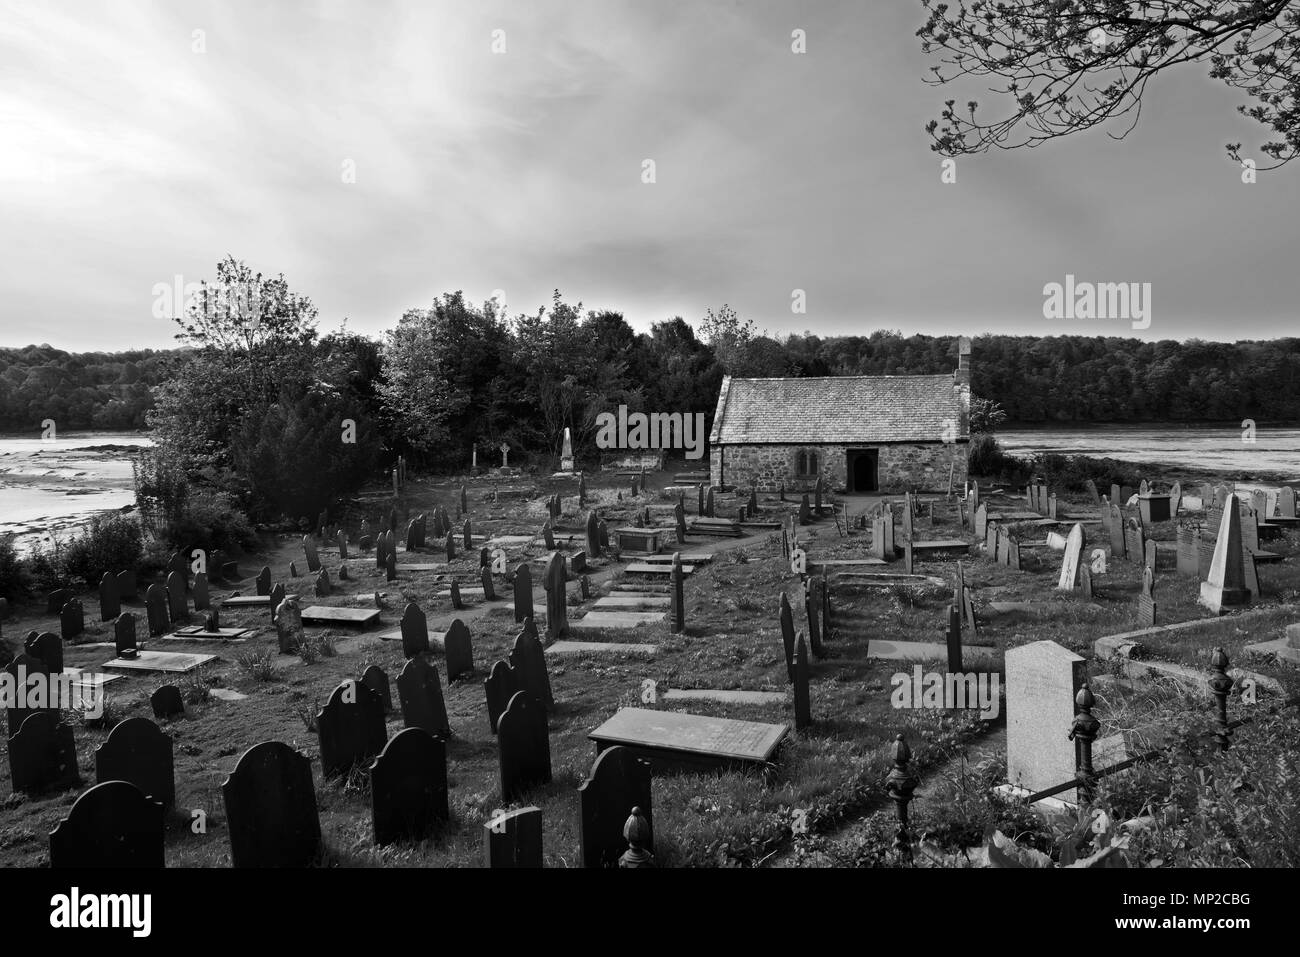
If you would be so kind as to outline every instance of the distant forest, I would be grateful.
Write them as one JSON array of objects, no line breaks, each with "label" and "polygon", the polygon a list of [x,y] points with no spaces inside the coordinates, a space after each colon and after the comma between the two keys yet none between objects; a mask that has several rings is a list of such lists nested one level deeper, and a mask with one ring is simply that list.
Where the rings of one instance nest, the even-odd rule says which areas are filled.
[{"label": "distant forest", "polygon": [[[987,335],[974,339],[972,361],[973,394],[1000,404],[1007,414],[1006,425],[1173,421],[1241,421],[1300,422],[1300,338],[1225,344],[1195,340],[1148,343],[1121,337],[1022,337]],[[125,430],[145,428],[153,388],[178,369],[179,350],[143,350],[114,353],[71,353],[45,345],[0,349],[0,429],[11,432],[39,431],[42,419],[53,418],[61,430]],[[778,341],[761,335],[749,343],[740,372],[748,375],[793,376],[943,373],[955,367],[956,337],[901,336],[881,330],[869,336],[827,337],[805,334]],[[651,360],[664,348],[650,333],[629,337],[622,322],[589,326],[594,334],[609,328],[611,342],[587,342],[594,352],[607,355],[624,380],[617,392],[712,415],[717,385],[727,366],[708,343],[693,341],[690,374],[666,389],[664,362]],[[658,338],[688,336],[680,319],[659,325]]]}]

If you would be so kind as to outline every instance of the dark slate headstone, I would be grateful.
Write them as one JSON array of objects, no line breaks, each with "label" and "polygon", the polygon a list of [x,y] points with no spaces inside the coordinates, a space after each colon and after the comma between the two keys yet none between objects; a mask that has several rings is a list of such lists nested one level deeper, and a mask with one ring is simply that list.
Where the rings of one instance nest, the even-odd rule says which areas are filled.
[{"label": "dark slate headstone", "polygon": [[168,600],[168,612],[173,625],[188,620],[188,610],[185,581],[184,577],[176,572],[170,572],[166,580],[166,592]]},{"label": "dark slate headstone", "polygon": [[450,584],[449,589],[449,596],[454,610],[463,610],[465,607],[459,588],[459,583],[453,580]]},{"label": "dark slate headstone", "polygon": [[307,756],[280,742],[263,742],[245,752],[222,786],[233,867],[307,867],[316,861],[322,841],[310,762]]},{"label": "dark slate headstone", "polygon": [[208,579],[206,572],[202,572],[195,575],[191,590],[195,611],[205,611],[211,608]]},{"label": "dark slate headstone", "polygon": [[[48,695],[49,683],[47,677],[49,671],[43,660],[25,651],[16,656],[4,669],[11,676],[15,703],[22,701],[32,706],[7,707],[7,731],[10,738],[15,735],[29,716],[41,712],[52,711],[41,702],[40,693]],[[19,690],[25,691],[21,696]]]},{"label": "dark slate headstone", "polygon": [[270,592],[268,605],[270,612],[270,617],[273,623],[276,621],[278,610],[282,604],[286,601],[286,593],[284,583],[276,583],[272,588]]},{"label": "dark slate headstone", "polygon": [[555,705],[546,665],[545,654],[532,618],[527,618],[520,633],[514,640],[509,656],[509,663],[515,670],[519,678],[521,690],[525,690],[546,709],[553,709]]},{"label": "dark slate headstone", "polygon": [[[71,725],[60,722],[58,711],[30,710],[18,730],[9,740],[9,760],[13,791],[37,792],[53,788],[68,788],[80,784],[74,735]],[[11,719],[15,709],[10,709]]]},{"label": "dark slate headstone", "polygon": [[547,638],[558,638],[568,632],[567,606],[567,573],[564,557],[558,552],[553,552],[546,568],[544,582],[547,598]]},{"label": "dark slate headstone", "polygon": [[515,693],[523,689],[519,673],[507,661],[498,660],[492,667],[488,677],[484,682],[488,716],[492,734],[496,733],[500,715],[504,710]]},{"label": "dark slate headstone", "polygon": [[418,547],[418,524],[417,520],[412,520],[407,524],[405,538],[405,549],[408,553],[416,551]]},{"label": "dark slate headstone", "polygon": [[122,721],[113,727],[106,741],[94,750],[96,780],[100,783],[117,780],[126,781],[138,787],[144,795],[166,807],[172,807],[175,803],[173,741],[171,736],[161,731],[158,725],[146,718],[134,717]]},{"label": "dark slate headstone", "polygon": [[340,561],[346,561],[349,557],[347,545],[347,536],[345,530],[339,529],[335,537],[335,542],[339,552]]},{"label": "dark slate headstone", "polygon": [[335,688],[324,707],[317,715],[318,733],[322,771],[326,777],[348,774],[355,766],[366,763],[383,749],[387,736],[382,702],[365,684],[349,679]]},{"label": "dark slate headstone", "polygon": [[397,679],[399,698],[404,724],[407,728],[419,728],[448,739],[451,735],[439,675],[435,665],[425,655],[418,655],[407,661]]},{"label": "dark slate headstone", "polygon": [[601,556],[601,544],[599,532],[599,522],[597,514],[593,511],[588,513],[585,526],[587,551],[593,558]]},{"label": "dark slate headstone", "polygon": [[795,634],[792,610],[787,596],[783,591],[780,597],[778,614],[784,653],[787,663],[787,672],[788,680],[794,682],[794,660]]},{"label": "dark slate headstone", "polygon": [[160,720],[169,720],[176,716],[183,716],[185,712],[183,699],[178,686],[168,684],[160,687],[153,692],[150,697],[151,706],[154,716]]},{"label": "dark slate headstone", "polygon": [[498,812],[484,825],[485,835],[485,863],[488,868],[539,868],[543,867],[542,822],[541,808],[531,806],[508,812]]},{"label": "dark slate headstone", "polygon": [[71,640],[84,632],[84,612],[82,604],[78,598],[69,600],[63,607],[60,614],[61,635],[64,640]]},{"label": "dark slate headstone", "polygon": [[444,636],[444,646],[448,678],[449,683],[466,674],[472,673],[474,668],[471,637],[468,629],[460,618],[455,618],[450,624]]},{"label": "dark slate headstone", "polygon": [[705,516],[711,518],[715,517],[715,496],[714,489],[711,485],[706,491],[705,502]]},{"label": "dark slate headstone", "polygon": [[[636,755],[632,749],[617,745],[606,748],[598,755],[587,778],[578,786],[581,866],[585,868],[617,868],[627,844],[622,831],[632,807],[640,807],[648,824],[652,824],[651,794],[652,770],[650,760]],[[648,849],[653,850],[653,836],[645,843]]]},{"label": "dark slate headstone", "polygon": [[48,674],[53,675],[59,675],[63,669],[63,642],[60,636],[49,632],[43,632],[28,638],[24,647],[27,654],[42,663]]},{"label": "dark slate headstone", "polygon": [[154,637],[165,635],[170,621],[166,607],[166,594],[160,585],[149,585],[147,591],[144,595],[144,613],[147,617],[149,628],[149,636]]},{"label": "dark slate headstone", "polygon": [[822,629],[819,612],[821,605],[818,580],[810,577],[805,595],[805,612],[808,625],[808,640],[810,649],[817,658],[826,658],[826,653],[821,638]]},{"label": "dark slate headstone", "polygon": [[73,597],[72,592],[68,589],[58,589],[49,593],[47,597],[47,614],[59,614],[68,601]]},{"label": "dark slate headstone", "polygon": [[533,597],[530,567],[526,562],[521,562],[516,569],[513,586],[514,596],[514,615],[516,624],[532,617],[534,613],[533,604]]},{"label": "dark slate headstone", "polygon": [[370,768],[375,844],[386,845],[402,841],[422,841],[432,836],[449,817],[445,742],[422,729],[411,727],[403,730],[389,740]]},{"label": "dark slate headstone", "polygon": [[961,674],[963,669],[961,635],[962,613],[960,609],[953,605],[948,605],[948,625],[946,637],[947,664],[948,674]]},{"label": "dark slate headstone", "polygon": [[450,562],[454,560],[457,554],[454,533],[447,530],[444,544],[447,562]]},{"label": "dark slate headstone", "polygon": [[121,598],[118,588],[116,576],[106,571],[102,576],[99,587],[100,621],[109,621],[117,617],[121,612]]},{"label": "dark slate headstone", "polygon": [[331,592],[331,584],[327,569],[322,567],[317,576],[315,582],[315,593],[316,597],[327,597]]},{"label": "dark slate headstone", "polygon": [[255,580],[256,593],[258,596],[269,595],[272,587],[272,578],[270,568],[264,565]]},{"label": "dark slate headstone", "polygon": [[117,589],[120,600],[136,600],[138,596],[138,588],[135,570],[126,570],[117,574],[116,579]]},{"label": "dark slate headstone", "polygon": [[798,521],[801,526],[810,524],[811,520],[811,511],[808,494],[805,492],[802,496],[799,508]]},{"label": "dark slate headstone", "polygon": [[609,534],[607,524],[602,520],[598,520],[598,529],[600,549],[596,554],[603,555],[604,551],[609,548]]},{"label": "dark slate headstone", "polygon": [[380,667],[372,664],[364,671],[361,680],[380,700],[386,715],[393,711],[390,683],[387,673]]},{"label": "dark slate headstone", "polygon": [[675,552],[672,559],[670,574],[670,629],[673,634],[682,634],[685,629],[684,577],[680,552]]},{"label": "dark slate headstone", "polygon": [[1094,596],[1091,568],[1090,564],[1086,561],[1082,561],[1079,566],[1079,591],[1081,598],[1090,599]]},{"label": "dark slate headstone", "polygon": [[136,616],[130,612],[126,612],[118,616],[114,623],[114,636],[116,653],[118,657],[133,657],[138,649],[136,629]]},{"label": "dark slate headstone", "polygon": [[426,616],[416,603],[412,602],[406,605],[403,612],[400,625],[404,657],[410,658],[426,653],[430,651]]},{"label": "dark slate headstone", "polygon": [[508,803],[516,801],[533,788],[551,781],[551,759],[546,710],[526,691],[519,691],[512,698],[498,722],[498,741],[502,800]]},{"label": "dark slate headstone", "polygon": [[51,868],[85,869],[112,868],[162,868],[165,864],[164,842],[165,832],[163,805],[147,798],[138,787],[124,780],[110,780],[98,784],[81,794],[73,804],[67,816],[58,823],[49,838]]},{"label": "dark slate headstone", "polygon": [[395,553],[388,551],[385,556],[385,570],[386,580],[390,582],[397,580],[396,562]]},{"label": "dark slate headstone", "polygon": [[309,572],[313,573],[317,572],[321,569],[321,565],[316,545],[310,535],[304,535],[302,541]]},{"label": "dark slate headstone", "polygon": [[793,690],[796,729],[802,729],[811,725],[808,651],[802,632],[797,637],[795,647]]},{"label": "dark slate headstone", "polygon": [[485,601],[495,601],[496,597],[490,564],[486,564],[481,567],[480,577]]}]

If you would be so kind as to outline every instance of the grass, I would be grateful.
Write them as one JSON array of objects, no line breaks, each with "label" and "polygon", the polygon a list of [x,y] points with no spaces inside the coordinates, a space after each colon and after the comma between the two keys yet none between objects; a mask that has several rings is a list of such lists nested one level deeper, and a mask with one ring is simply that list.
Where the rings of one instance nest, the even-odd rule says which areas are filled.
[{"label": "grass", "polygon": [[[947,584],[869,588],[831,577],[831,620],[825,634],[829,659],[812,663],[812,728],[790,734],[770,767],[762,771],[657,776],[653,787],[656,854],[665,866],[751,866],[818,841],[833,848],[829,835],[858,815],[888,843],[893,810],[882,789],[893,735],[906,733],[916,769],[944,769],[989,727],[965,713],[894,711],[889,704],[889,677],[908,662],[866,661],[868,640],[942,642],[956,564],[926,561],[916,569]],[[798,628],[806,630],[801,592],[779,552],[779,537],[768,533],[739,552],[727,551],[686,580],[687,632],[673,636],[663,624],[572,634],[575,640],[657,644],[657,655],[580,655],[548,660],[557,707],[549,722],[553,780],[525,798],[543,809],[545,864],[571,867],[578,862],[578,786],[589,772],[595,754],[587,734],[621,706],[662,707],[666,688],[711,688],[785,691],[788,687],[776,611],[781,589],[790,596]],[[188,719],[166,725],[175,743],[178,816],[168,832],[168,866],[229,866],[229,851],[220,787],[242,753],[261,740],[281,740],[316,758],[315,713],[336,686],[375,663],[388,673],[397,705],[396,680],[404,661],[399,643],[364,634],[325,632],[312,635],[313,660],[282,657],[264,610],[228,610],[223,624],[257,629],[245,645],[175,644],[176,649],[216,653],[222,660],[184,678],[132,674],[111,686],[120,717],[151,716],[146,692],[169,680],[180,684],[190,711]],[[438,632],[455,616],[464,619],[472,635],[475,672],[443,689],[454,736],[448,745],[451,820],[438,838],[415,845],[372,846],[370,802],[362,781],[321,781],[317,767],[317,793],[326,848],[321,861],[332,866],[482,866],[483,827],[500,806],[497,744],[488,726],[482,682],[493,662],[506,656],[519,627],[503,607],[511,589],[498,580],[496,609],[453,612],[440,573],[404,573],[392,584],[361,554],[328,602],[362,608],[350,596],[384,593],[383,630],[394,629],[406,600],[417,601]],[[1050,616],[985,611],[979,635],[963,638],[999,651],[1048,637],[1088,657],[1096,637],[1132,629],[1140,569],[1122,561],[1098,578],[1094,603],[1053,592],[1060,553],[1025,548],[1027,571],[1013,572],[969,553],[966,577],[984,599],[1052,602]],[[1158,582],[1159,620],[1207,616],[1207,635],[1184,632],[1148,642],[1151,655],[1196,664],[1209,643],[1222,644],[1237,664],[1242,644],[1276,635],[1289,614],[1284,607],[1240,627],[1230,618],[1215,622],[1195,605],[1194,584],[1162,569]],[[583,533],[575,482],[517,482],[535,488],[532,499],[506,494],[489,503],[487,483],[471,483],[470,506],[475,534],[537,534],[546,515],[540,497],[561,491],[564,532]],[[77,792],[12,798],[0,781],[0,800],[12,799],[0,837],[0,864],[40,864],[47,852],[47,833],[67,811]],[[1151,726],[1172,710],[1204,707],[1153,686],[1130,692],[1117,685],[1099,693],[1103,735]],[[659,524],[671,526],[671,503],[655,489],[667,476],[655,475],[650,490],[632,502],[624,478],[588,480],[589,502],[602,503],[611,529],[649,503]],[[862,557],[868,536],[861,531],[843,539],[828,518],[798,531],[813,558]],[[692,701],[690,712],[749,720],[789,723],[792,708]],[[459,479],[444,484],[412,481],[407,498],[412,516],[440,501],[454,518]],[[1267,595],[1295,597],[1300,581],[1294,569],[1260,566]],[[296,537],[285,536],[255,561],[281,573],[302,554]],[[76,737],[83,778],[93,783],[93,750],[108,732],[79,726]],[[22,608],[9,634],[52,627],[42,608]],[[531,559],[534,585],[540,584],[544,550],[537,544],[511,551],[510,566]],[[917,537],[951,538],[963,533],[941,506],[935,528],[918,527]],[[478,548],[459,554],[449,570],[467,584],[478,574]],[[103,663],[101,652],[69,645],[66,663],[85,667]],[[608,561],[591,572],[594,599],[611,576]],[[209,689],[222,684],[245,695],[243,701],[217,701]],[[105,633],[86,595],[88,632]],[[762,496],[763,520],[779,514],[775,496]],[[1298,542],[1291,536],[1265,547],[1293,554]],[[189,825],[193,811],[202,811],[206,829],[196,835]],[[659,692],[655,703],[641,700],[647,679]],[[402,727],[400,710],[386,719],[390,736]],[[720,515],[735,508],[730,496],[717,496]],[[420,561],[442,561],[433,541]],[[372,523],[388,504],[372,504],[365,513]],[[835,860],[876,862],[864,851]],[[1263,661],[1258,668],[1285,678],[1287,673]],[[797,496],[790,495],[782,514],[798,510]],[[693,537],[686,550],[712,542]],[[946,824],[956,835],[961,814]]]}]

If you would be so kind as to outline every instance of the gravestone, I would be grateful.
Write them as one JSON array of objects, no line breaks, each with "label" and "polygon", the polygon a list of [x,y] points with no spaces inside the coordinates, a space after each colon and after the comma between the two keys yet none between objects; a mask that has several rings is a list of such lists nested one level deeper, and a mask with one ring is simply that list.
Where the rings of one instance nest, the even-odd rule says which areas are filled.
[{"label": "gravestone", "polygon": [[1143,569],[1142,591],[1138,598],[1137,624],[1138,628],[1149,628],[1155,626],[1156,612],[1156,606],[1154,600],[1154,573],[1151,566],[1147,565]]},{"label": "gravestone", "polygon": [[498,660],[492,667],[488,677],[484,682],[485,694],[490,727],[493,734],[497,733],[497,726],[500,715],[508,704],[511,697],[522,688],[519,674],[507,661]]},{"label": "gravestone", "polygon": [[521,689],[526,691],[547,710],[554,709],[555,703],[546,666],[544,651],[532,618],[528,618],[513,643],[508,657],[510,665],[515,669]]},{"label": "gravestone", "polygon": [[396,557],[394,552],[386,549],[385,554],[385,575],[386,581],[392,582],[397,580]]},{"label": "gravestone", "polygon": [[1007,773],[1010,784],[1035,792],[1046,789],[1074,778],[1076,773],[1075,746],[1066,738],[1075,714],[1075,696],[1086,679],[1086,660],[1048,639],[1008,649],[1005,654],[1007,729]]},{"label": "gravestone", "polygon": [[484,826],[485,865],[489,868],[539,868],[543,867],[542,822],[541,808],[531,806],[508,812],[497,812]]},{"label": "gravestone", "polygon": [[495,591],[491,567],[490,565],[484,565],[481,569],[480,576],[482,589],[484,596],[484,601],[495,601],[497,597]]},{"label": "gravestone", "polygon": [[787,678],[791,683],[795,680],[794,660],[795,642],[795,634],[792,610],[787,596],[783,591],[780,596],[778,614],[784,653],[787,665]]},{"label": "gravestone", "polygon": [[1127,558],[1124,521],[1120,508],[1112,505],[1110,509],[1109,531],[1110,535],[1110,549],[1112,558],[1118,560]]},{"label": "gravestone", "polygon": [[985,538],[987,533],[988,519],[987,509],[986,505],[981,504],[974,514],[974,531],[977,539]]},{"label": "gravestone", "polygon": [[682,505],[679,501],[674,507],[674,515],[677,543],[683,545],[686,541],[687,529],[684,510]]},{"label": "gravestone", "polygon": [[454,610],[463,610],[465,606],[460,593],[459,583],[453,580],[450,584],[448,593]]},{"label": "gravestone", "polygon": [[426,616],[416,603],[410,602],[404,608],[400,623],[401,637],[404,657],[409,658],[428,653],[430,649]]},{"label": "gravestone", "polygon": [[551,521],[548,519],[543,525],[541,530],[545,548],[549,551],[555,550],[555,541]]},{"label": "gravestone", "polygon": [[1155,540],[1149,539],[1145,541],[1144,561],[1143,564],[1154,572],[1157,568],[1158,556],[1157,546]]},{"label": "gravestone", "polygon": [[[58,711],[34,709],[22,709],[28,711],[16,733],[12,733],[9,739],[9,761],[13,791],[33,793],[55,788],[65,789],[80,784],[73,727],[60,721]],[[14,712],[21,709],[10,709],[11,733]]]},{"label": "gravestone", "polygon": [[1169,510],[1171,518],[1176,518],[1178,514],[1181,503],[1182,493],[1180,482],[1175,482],[1172,487],[1169,494]]},{"label": "gravestone", "polygon": [[1289,486],[1284,486],[1279,492],[1277,508],[1279,517],[1288,518],[1297,518],[1296,495],[1296,491]]},{"label": "gravestone", "polygon": [[808,625],[808,641],[810,649],[813,655],[820,659],[827,656],[821,639],[822,629],[819,615],[821,604],[818,581],[812,577],[806,581],[805,596],[805,612]]},{"label": "gravestone", "polygon": [[549,561],[545,575],[545,586],[547,597],[547,638],[559,638],[568,632],[567,609],[567,577],[564,559],[558,552],[553,552]]},{"label": "gravestone", "polygon": [[32,658],[41,662],[45,673],[55,676],[59,675],[63,669],[63,642],[60,636],[49,632],[38,633],[32,632],[24,643],[24,651]]},{"label": "gravestone", "polygon": [[1177,575],[1185,577],[1199,577],[1199,554],[1201,543],[1201,532],[1199,528],[1183,524],[1177,528],[1176,564]]},{"label": "gravestone", "polygon": [[382,571],[386,565],[386,552],[387,538],[385,532],[380,531],[375,542],[375,568]]},{"label": "gravestone", "polygon": [[286,592],[283,583],[276,583],[272,588],[268,599],[267,606],[270,612],[270,616],[272,623],[276,623],[279,607],[286,599]]},{"label": "gravestone", "polygon": [[169,720],[176,716],[184,716],[185,711],[183,699],[179,688],[174,685],[163,685],[154,691],[150,696],[151,706],[154,716],[160,720]]},{"label": "gravestone", "polygon": [[1090,599],[1094,597],[1091,567],[1089,563],[1085,561],[1080,563],[1079,570],[1079,590],[1080,596],[1086,599]]},{"label": "gravestone", "polygon": [[[621,746],[613,746],[602,751],[596,758],[589,775],[578,787],[581,866],[585,868],[616,868],[628,844],[622,835],[630,808],[639,807],[652,828],[652,767],[650,761]],[[653,849],[652,835],[646,843],[647,848]]]},{"label": "gravestone", "polygon": [[1247,507],[1239,518],[1242,546],[1248,551],[1253,553],[1260,551],[1259,540],[1258,517],[1254,509]]},{"label": "gravestone", "polygon": [[11,686],[15,689],[12,703],[17,706],[6,708],[8,737],[13,738],[29,715],[52,710],[47,705],[49,684],[48,680],[49,670],[43,660],[25,651],[18,655],[3,668],[11,678]]},{"label": "gravestone", "polygon": [[208,578],[206,572],[200,572],[195,575],[191,591],[195,611],[205,611],[211,609]]},{"label": "gravestone", "polygon": [[810,726],[812,722],[810,705],[808,650],[802,632],[797,637],[795,647],[793,688],[795,719],[795,729],[802,729]]},{"label": "gravestone", "polygon": [[948,674],[960,674],[964,671],[962,657],[963,652],[961,640],[962,613],[960,608],[955,605],[948,605],[948,625],[946,633],[947,670]]},{"label": "gravestone", "polygon": [[466,552],[472,551],[473,541],[471,523],[468,518],[464,520],[462,531],[462,544]]},{"label": "gravestone", "polygon": [[407,525],[405,537],[405,551],[409,553],[418,550],[418,534],[417,530],[418,520],[412,520]]},{"label": "gravestone", "polygon": [[321,839],[318,812],[310,762],[307,756],[280,742],[263,742],[245,751],[222,786],[222,790],[231,847],[232,867],[307,867],[315,862],[319,854]]},{"label": "gravestone", "polygon": [[73,598],[66,603],[60,613],[60,621],[61,633],[63,640],[68,641],[84,633],[84,612],[82,604],[79,599]]},{"label": "gravestone", "polygon": [[599,536],[601,552],[597,554],[603,554],[604,550],[609,549],[609,540],[608,525],[602,520],[598,521]]},{"label": "gravestone", "polygon": [[104,572],[99,585],[100,621],[109,621],[115,619],[121,612],[121,600],[117,584],[117,578],[112,573]]},{"label": "gravestone", "polygon": [[349,558],[347,543],[347,537],[346,533],[343,529],[339,529],[335,536],[335,543],[339,553],[339,557],[342,562]]},{"label": "gravestone", "polygon": [[546,710],[526,691],[519,691],[513,696],[498,722],[498,742],[502,801],[514,803],[534,787],[549,783],[551,779],[551,762]]},{"label": "gravestone", "polygon": [[371,784],[375,843],[382,846],[403,841],[422,841],[434,835],[439,827],[449,819],[447,770],[445,741],[420,728],[408,727],[389,740],[369,769]]},{"label": "gravestone", "polygon": [[680,552],[675,552],[672,559],[670,575],[670,631],[674,634],[682,634],[685,629],[684,578]]},{"label": "gravestone", "polygon": [[304,535],[302,541],[309,572],[314,573],[319,571],[322,567],[320,561],[315,542],[309,535]]},{"label": "gravestone", "polygon": [[305,640],[301,606],[296,599],[286,599],[279,604],[275,618],[279,650],[281,654],[292,654],[297,652]]},{"label": "gravestone", "polygon": [[534,611],[530,568],[527,562],[521,562],[516,569],[513,585],[514,603],[514,617],[517,624],[533,617]]},{"label": "gravestone", "polygon": [[272,578],[270,568],[264,565],[255,580],[256,594],[260,596],[269,596],[272,585]]},{"label": "gravestone", "polygon": [[315,593],[316,597],[326,597],[330,594],[332,589],[328,572],[325,568],[321,568],[317,576],[315,583]]},{"label": "gravestone", "polygon": [[379,699],[385,714],[390,714],[393,710],[390,683],[387,673],[380,666],[372,664],[365,669],[360,681],[375,694]]},{"label": "gravestone", "polygon": [[117,590],[120,599],[134,601],[138,596],[138,588],[135,570],[126,570],[117,574],[116,579]]},{"label": "gravestone", "polygon": [[1075,523],[1068,534],[1062,562],[1062,568],[1058,581],[1057,590],[1066,591],[1075,591],[1079,586],[1079,570],[1085,563],[1082,559],[1082,554],[1086,544],[1086,540],[1084,530],[1081,524]]},{"label": "gravestone", "polygon": [[145,718],[134,717],[125,719],[113,727],[104,743],[95,749],[94,756],[97,782],[102,783],[117,780],[129,782],[153,801],[160,802],[165,809],[175,805],[173,750],[172,736],[162,732],[157,724]]},{"label": "gravestone", "polygon": [[455,538],[453,532],[448,531],[445,536],[444,546],[447,561],[450,562],[454,560],[457,554],[456,549]]},{"label": "gravestone", "polygon": [[[801,498],[798,516],[798,521],[801,526],[810,524],[811,520],[811,512],[808,494],[804,492]],[[709,494],[712,495],[712,489]]]},{"label": "gravestone", "polygon": [[1261,595],[1256,562],[1254,554],[1246,550],[1242,556],[1244,586],[1253,599],[1258,599]]},{"label": "gravestone", "polygon": [[188,620],[189,615],[186,594],[185,578],[179,572],[170,572],[167,577],[165,586],[168,602],[168,612],[173,625]]},{"label": "gravestone", "polygon": [[147,798],[138,787],[124,780],[108,780],[91,787],[77,798],[66,817],[59,822],[49,836],[50,867],[62,869],[138,868],[162,868],[165,864],[165,830],[163,805]]},{"label": "gravestone", "polygon": [[[715,503],[714,488],[709,486],[706,493],[705,502],[705,516],[711,518],[715,517]],[[807,503],[805,494],[805,508]]]},{"label": "gravestone", "polygon": [[455,618],[451,623],[444,637],[444,644],[449,684],[461,676],[474,671],[471,637],[468,629],[460,618]]},{"label": "gravestone", "polygon": [[1142,524],[1137,518],[1130,517],[1124,521],[1124,557],[1133,562],[1140,563],[1144,561],[1145,551],[1145,536]]},{"label": "gravestone", "polygon": [[1235,497],[1229,493],[1221,518],[1211,564],[1206,580],[1201,582],[1199,602],[1216,614],[1222,614],[1224,608],[1249,603],[1250,593],[1246,587],[1240,517]]},{"label": "gravestone", "polygon": [[1085,480],[1085,488],[1089,495],[1093,505],[1101,505],[1101,500],[1097,486],[1093,480],[1090,478]]},{"label": "gravestone", "polygon": [[434,664],[427,656],[419,655],[408,660],[400,673],[397,680],[400,705],[402,710],[404,726],[410,728],[420,728],[429,733],[446,738],[451,737],[439,672]]},{"label": "gravestone", "polygon": [[586,531],[586,544],[588,554],[595,558],[601,556],[601,543],[599,533],[598,517],[594,511],[588,514],[585,527]]},{"label": "gravestone", "polygon": [[68,601],[72,599],[73,595],[70,590],[61,588],[50,592],[47,597],[47,614],[59,614]]},{"label": "gravestone", "polygon": [[288,574],[291,579],[296,579],[299,575],[297,568],[295,563],[291,561],[289,565],[289,570]]},{"label": "gravestone", "polygon": [[379,697],[362,683],[349,679],[335,688],[324,707],[316,714],[322,771],[325,777],[348,774],[355,766],[363,764],[382,750],[387,736],[383,707]]},{"label": "gravestone", "polygon": [[136,627],[136,616],[130,612],[126,612],[118,616],[114,623],[114,635],[115,649],[117,657],[132,657],[138,650]]},{"label": "gravestone", "polygon": [[587,571],[587,556],[585,551],[579,550],[572,555],[571,562],[571,569],[574,574],[581,574]]}]

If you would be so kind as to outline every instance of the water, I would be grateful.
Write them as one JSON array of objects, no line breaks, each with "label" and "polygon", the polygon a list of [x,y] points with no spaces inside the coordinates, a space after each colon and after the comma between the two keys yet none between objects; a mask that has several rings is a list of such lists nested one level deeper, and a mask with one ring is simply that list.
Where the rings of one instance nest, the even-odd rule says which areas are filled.
[{"label": "water", "polygon": [[997,437],[1000,444],[1009,453],[1022,455],[1042,451],[1083,454],[1134,462],[1159,462],[1192,469],[1225,473],[1225,477],[1278,473],[1284,481],[1300,478],[1300,429],[1256,428],[1253,442],[1244,442],[1242,429],[1226,427],[1189,427],[1171,426],[1109,427],[1090,429],[1049,429],[999,432]]},{"label": "water", "polygon": [[33,542],[52,534],[63,535],[96,512],[121,509],[134,504],[130,449],[150,446],[149,437],[139,433],[84,432],[60,434],[56,441],[44,441],[29,434],[18,436],[0,436],[0,534],[15,534],[20,551],[25,551]]}]

